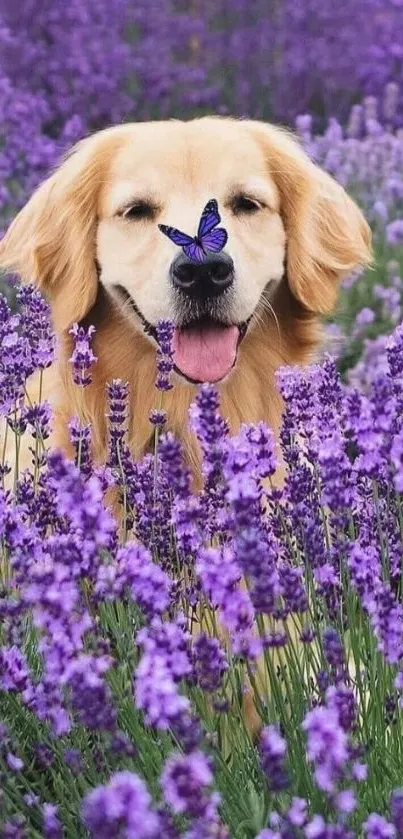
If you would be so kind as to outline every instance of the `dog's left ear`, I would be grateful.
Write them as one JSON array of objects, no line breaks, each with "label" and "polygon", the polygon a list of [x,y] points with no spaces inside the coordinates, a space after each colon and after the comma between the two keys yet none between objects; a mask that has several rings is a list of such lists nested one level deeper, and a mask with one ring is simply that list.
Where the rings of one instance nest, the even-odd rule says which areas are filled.
[{"label": "dog's left ear", "polygon": [[372,261],[371,240],[371,230],[359,208],[336,181],[312,162],[292,134],[284,129],[255,122],[249,122],[255,135],[264,147],[269,171],[280,192],[281,212],[287,236],[287,278],[291,291],[307,310],[319,314],[329,314],[335,306],[338,292],[338,280],[359,266],[369,265]]},{"label": "dog's left ear", "polygon": [[74,321],[79,321],[89,312],[96,298],[98,281],[95,263],[95,245],[98,197],[101,185],[106,176],[111,144],[107,130],[81,141],[74,147],[50,177],[41,184],[14,220],[0,243],[0,268],[18,273],[24,281],[35,283],[49,299],[55,328],[60,333],[67,329]]}]

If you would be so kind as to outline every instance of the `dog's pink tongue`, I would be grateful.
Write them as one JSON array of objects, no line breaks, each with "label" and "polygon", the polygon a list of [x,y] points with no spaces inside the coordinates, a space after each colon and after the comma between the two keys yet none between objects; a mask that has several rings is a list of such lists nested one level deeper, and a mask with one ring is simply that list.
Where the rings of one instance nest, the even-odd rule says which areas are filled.
[{"label": "dog's pink tongue", "polygon": [[197,326],[181,330],[175,329],[173,340],[174,362],[177,368],[188,378],[198,382],[216,382],[223,378],[231,369],[235,361],[239,336],[239,329],[235,326],[228,327],[212,326]]}]

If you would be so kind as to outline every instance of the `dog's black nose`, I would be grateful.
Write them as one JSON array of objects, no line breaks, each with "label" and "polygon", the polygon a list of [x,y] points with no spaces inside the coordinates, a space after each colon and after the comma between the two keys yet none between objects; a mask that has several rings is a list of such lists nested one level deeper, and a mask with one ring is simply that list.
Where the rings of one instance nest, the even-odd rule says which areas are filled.
[{"label": "dog's black nose", "polygon": [[182,253],[174,260],[171,266],[171,276],[174,287],[181,291],[189,297],[202,299],[220,295],[232,285],[234,280],[234,266],[232,258],[222,252],[218,254],[208,253],[202,263],[196,263],[190,260]]}]

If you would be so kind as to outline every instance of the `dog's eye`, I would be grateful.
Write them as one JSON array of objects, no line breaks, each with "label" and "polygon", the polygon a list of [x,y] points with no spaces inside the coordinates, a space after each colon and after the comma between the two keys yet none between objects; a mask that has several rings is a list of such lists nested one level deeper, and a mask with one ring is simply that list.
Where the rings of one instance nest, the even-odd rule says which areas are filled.
[{"label": "dog's eye", "polygon": [[234,198],[232,205],[232,209],[235,214],[251,214],[255,213],[261,209],[261,204],[256,200],[245,195],[239,195]]},{"label": "dog's eye", "polygon": [[156,207],[149,203],[145,201],[139,201],[134,204],[123,211],[122,215],[125,219],[130,220],[151,220],[155,217],[156,211]]}]

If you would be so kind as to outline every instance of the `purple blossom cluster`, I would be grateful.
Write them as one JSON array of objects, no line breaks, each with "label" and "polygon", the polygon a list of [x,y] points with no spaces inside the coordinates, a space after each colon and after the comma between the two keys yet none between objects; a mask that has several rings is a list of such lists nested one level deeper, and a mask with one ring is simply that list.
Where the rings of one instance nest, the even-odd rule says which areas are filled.
[{"label": "purple blossom cluster", "polygon": [[[403,157],[403,136],[401,127],[393,128],[392,110],[396,115],[395,126],[398,122],[398,88],[392,81],[387,87],[383,97],[368,96],[359,104],[353,105],[348,122],[341,122],[332,115],[323,133],[315,133],[315,122],[312,114],[300,115],[296,121],[297,131],[310,156],[328,171],[358,200],[372,226],[377,256],[376,264],[371,272],[356,273],[343,279],[341,303],[335,322],[327,325],[327,349],[338,357],[339,367],[351,384],[365,390],[373,377],[387,369],[385,346],[388,334],[401,322],[403,307],[401,260],[403,199],[402,165]],[[391,118],[385,121],[386,111]]]},{"label": "purple blossom cluster", "polygon": [[[309,114],[298,116],[296,120],[296,129],[309,155],[335,177],[346,188],[352,190],[362,205],[376,232],[385,235],[387,243],[394,247],[402,243],[401,204],[403,194],[402,177],[403,139],[401,127],[394,130],[383,118],[384,103],[373,96],[367,96],[361,103],[354,106],[347,123],[341,122],[334,116],[330,118],[324,131],[320,134],[315,133],[314,118]],[[385,102],[390,91],[398,87],[391,82],[384,95]]]},{"label": "purple blossom cluster", "polygon": [[[263,118],[270,115],[283,122],[291,120],[301,111],[312,111],[321,116],[337,115],[345,120],[351,105],[364,95],[381,95],[388,82],[402,83],[402,54],[399,36],[402,6],[400,0],[371,0],[367,5],[358,0],[336,7],[328,0],[304,0],[296,6],[291,0],[284,0],[273,8],[261,0],[206,0],[202,6],[183,4],[170,0],[154,3],[151,15],[149,3],[136,3],[135,21],[139,37],[135,45],[135,70],[141,90],[141,117],[148,118],[157,114],[165,118],[175,111],[188,113],[203,109]],[[400,98],[397,87],[389,89],[382,108],[383,119],[393,124]]]},{"label": "purple blossom cluster", "polygon": [[[26,404],[25,378],[50,363],[54,346],[46,306],[30,287],[20,292],[21,312],[14,316],[2,299],[0,369],[4,384],[4,427],[19,440],[28,427],[42,447],[33,453],[32,469],[16,474],[12,492],[4,482],[10,469],[2,446],[0,505],[1,561],[0,618],[1,765],[4,807],[0,822],[3,835],[27,835],[40,824],[43,836],[75,835],[201,839],[237,837],[237,823],[245,823],[247,839],[285,839],[299,830],[306,839],[400,834],[402,821],[400,736],[403,699],[402,513],[403,459],[403,328],[399,325],[387,340],[385,368],[375,375],[365,391],[343,383],[331,356],[306,369],[286,368],[277,373],[284,409],[279,443],[287,474],[281,488],[277,483],[278,444],[266,424],[244,425],[233,436],[220,413],[219,392],[208,383],[199,388],[188,419],[200,445],[204,485],[196,492],[179,442],[169,430],[157,437],[154,454],[134,462],[126,437],[129,393],[126,383],[115,380],[108,385],[109,462],[100,468],[91,461],[90,429],[69,423],[76,451],[75,463],[47,447],[52,416],[49,406]],[[88,387],[96,360],[90,342],[92,335],[77,327],[72,330],[72,361],[79,387]],[[170,376],[172,328],[160,323],[159,375]],[[16,333],[23,352],[12,369],[8,336]],[[106,495],[110,488],[117,490],[122,519],[112,516]],[[251,711],[260,719],[260,732],[248,723]],[[380,752],[392,768],[379,772]],[[238,796],[237,778],[250,793]]]},{"label": "purple blossom cluster", "polygon": [[123,35],[129,20],[127,0],[116,0],[112,3],[97,0],[96,5],[89,0],[76,0],[68,5],[50,0],[20,0],[16,5],[5,0],[0,3],[0,105],[2,116],[0,166],[0,216],[7,221],[65,149],[91,129],[103,127],[110,122],[120,121],[132,108],[132,100],[123,90],[131,68],[130,48]]}]

